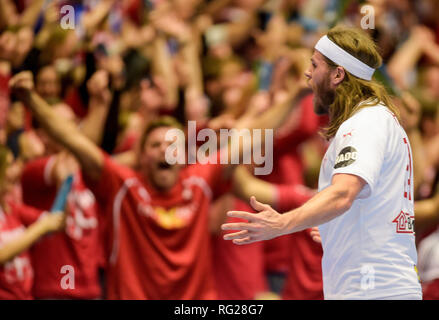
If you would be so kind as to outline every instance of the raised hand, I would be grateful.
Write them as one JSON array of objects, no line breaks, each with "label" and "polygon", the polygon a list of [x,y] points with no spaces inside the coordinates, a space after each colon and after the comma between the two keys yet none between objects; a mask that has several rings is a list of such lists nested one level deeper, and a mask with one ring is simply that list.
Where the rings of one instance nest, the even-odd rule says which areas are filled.
[{"label": "raised hand", "polygon": [[60,231],[64,229],[66,224],[66,214],[64,212],[54,213],[47,214],[41,217],[37,222],[43,229],[45,234],[46,233]]},{"label": "raised hand", "polygon": [[99,101],[106,104],[110,102],[111,97],[111,93],[108,87],[109,85],[109,73],[105,70],[97,70],[87,82],[87,88],[90,96],[95,98]]},{"label": "raised hand", "polygon": [[13,77],[11,78],[9,82],[9,86],[12,92],[12,93],[16,95],[18,99],[22,100],[28,94],[32,91],[34,90],[34,85],[33,76],[31,72],[29,71],[24,71],[17,74]]},{"label": "raised hand", "polygon": [[251,206],[259,213],[254,214],[242,211],[230,211],[226,214],[230,217],[234,217],[247,220],[248,222],[227,223],[222,225],[222,230],[238,230],[238,232],[226,234],[224,237],[225,240],[233,240],[233,243],[241,245],[242,244],[247,244],[259,241],[268,240],[285,234],[287,225],[286,221],[286,217],[280,214],[268,205],[258,202],[255,197],[251,197],[250,202]]}]

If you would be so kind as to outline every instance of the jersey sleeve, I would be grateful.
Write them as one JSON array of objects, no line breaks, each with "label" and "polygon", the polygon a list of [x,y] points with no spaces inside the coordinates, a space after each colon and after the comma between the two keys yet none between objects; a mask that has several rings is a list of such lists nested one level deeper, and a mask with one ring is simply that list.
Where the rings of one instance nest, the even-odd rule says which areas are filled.
[{"label": "jersey sleeve", "polygon": [[335,137],[335,159],[332,176],[336,174],[350,174],[355,175],[363,179],[367,184],[360,192],[357,198],[362,199],[369,197],[373,192],[377,183],[384,160],[386,151],[386,147],[390,132],[388,118],[384,113],[377,110],[364,110],[344,123],[338,131]]}]

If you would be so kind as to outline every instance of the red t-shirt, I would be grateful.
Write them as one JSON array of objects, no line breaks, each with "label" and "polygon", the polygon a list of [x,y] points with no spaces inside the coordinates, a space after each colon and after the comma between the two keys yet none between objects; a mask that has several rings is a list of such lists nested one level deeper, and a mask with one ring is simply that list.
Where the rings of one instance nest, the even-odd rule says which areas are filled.
[{"label": "red t-shirt", "polygon": [[300,232],[292,234],[291,240],[289,243],[289,248],[291,255],[291,268],[288,274],[282,293],[282,299],[287,300],[323,300],[323,286],[321,262],[323,251],[321,244],[315,242],[310,235],[310,229],[307,229]]},{"label": "red t-shirt", "polygon": [[[302,162],[299,145],[316,134],[319,128],[327,121],[327,117],[318,117],[313,111],[313,95],[311,94],[303,98],[295,115],[298,119],[298,123],[293,130],[287,131],[276,137],[274,145],[274,169],[272,174],[265,179],[272,183],[279,184],[277,191],[277,207],[280,212],[288,211],[301,205],[309,199],[313,194],[300,186],[304,184],[303,173],[304,166]],[[322,249],[320,244],[314,242],[309,234],[309,229],[304,231],[270,240],[265,245],[266,270],[273,272],[281,272],[286,273],[287,277],[282,294],[282,299],[323,299],[323,290],[321,268]]]},{"label": "red t-shirt", "polygon": [[[304,167],[300,152],[299,145],[317,133],[319,128],[322,124],[322,117],[317,116],[314,112],[313,101],[313,94],[309,94],[302,99],[297,109],[291,113],[291,117],[285,122],[298,122],[289,130],[280,130],[281,134],[277,134],[274,141],[274,147],[273,172],[267,176],[260,177],[271,183],[278,184],[299,185],[304,184],[303,171]],[[287,273],[290,268],[290,255],[291,251],[290,247],[291,235],[286,235],[265,242],[266,269],[270,272],[281,273]],[[289,207],[289,210],[294,207]]]},{"label": "red t-shirt", "polygon": [[[46,237],[37,243],[31,250],[32,262],[35,274],[33,293],[36,298],[95,299],[101,297],[101,289],[99,284],[98,269],[102,259],[102,249],[99,242],[98,217],[95,196],[85,187],[80,172],[74,176],[73,186],[67,201],[69,215],[66,220],[66,230]],[[50,210],[57,192],[57,187],[51,182],[50,173],[54,158],[48,157],[32,161],[27,164],[22,175],[23,201],[27,204],[42,210]],[[69,286],[62,286],[61,282],[74,274],[74,283],[69,283]]]},{"label": "red t-shirt", "polygon": [[[258,242],[243,246],[236,245],[229,241],[224,240],[223,237],[226,232],[223,232],[219,235],[212,237],[213,243],[213,250],[214,272],[218,293],[218,298],[222,300],[253,300],[257,294],[267,291],[267,285],[264,274],[264,261],[263,242]],[[244,202],[235,198],[232,210],[254,212],[254,210]],[[232,218],[227,218],[227,223],[242,221],[242,219]]]},{"label": "red t-shirt", "polygon": [[[32,299],[33,270],[29,251],[24,251],[11,260],[0,266],[0,300],[11,300]],[[25,232],[25,226],[32,224],[40,215],[41,211],[22,205],[13,203],[9,203],[10,213],[5,213],[0,207],[0,247],[9,242],[20,235]]]},{"label": "red t-shirt", "polygon": [[177,183],[169,192],[161,193],[153,188],[142,175],[126,167],[117,164],[106,155],[101,178],[98,182],[89,181],[89,185],[105,208],[104,212],[108,222],[111,244],[107,247],[109,260],[107,268],[108,299],[213,299],[217,297],[211,270],[210,236],[208,229],[208,211],[210,203],[222,181],[222,170],[221,165],[208,164],[204,165],[195,164],[182,169]]},{"label": "red t-shirt", "polygon": [[[290,268],[287,279],[282,292],[282,298],[286,300],[316,300],[323,299],[323,285],[322,278],[321,259],[323,252],[321,245],[313,241],[310,233],[311,229],[307,229],[291,235],[288,242],[290,257]],[[288,211],[301,205],[310,199],[316,192],[301,185],[279,185],[277,188],[277,206],[280,212]]]},{"label": "red t-shirt", "polygon": [[84,106],[79,94],[78,89],[74,87],[70,87],[67,91],[64,99],[64,103],[65,103],[71,107],[71,108],[74,112],[76,116],[82,119],[87,115],[87,106]]},{"label": "red t-shirt", "polygon": [[0,129],[4,128],[6,124],[6,120],[10,102],[9,94],[9,90],[8,83],[10,79],[10,75],[5,75],[0,73]]}]

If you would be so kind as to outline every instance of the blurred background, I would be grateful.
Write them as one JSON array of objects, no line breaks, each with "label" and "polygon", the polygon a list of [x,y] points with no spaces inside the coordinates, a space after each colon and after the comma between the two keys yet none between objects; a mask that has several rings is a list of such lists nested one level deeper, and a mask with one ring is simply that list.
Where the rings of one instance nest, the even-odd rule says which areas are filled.
[{"label": "blurred background", "polygon": [[[38,94],[64,116],[92,129],[95,142],[122,162],[135,168],[132,157],[143,128],[151,121],[163,115],[175,116],[183,125],[190,120],[197,121],[197,128],[233,128],[238,118],[249,116],[254,117],[283,99],[292,90],[303,83],[315,43],[330,28],[338,24],[361,27],[374,38],[384,63],[375,74],[375,79],[385,84],[401,111],[401,121],[411,141],[415,167],[416,227],[420,274],[426,298],[439,299],[439,238],[437,229],[439,218],[438,172],[439,164],[439,2],[432,0],[385,0],[363,1],[337,0],[119,0],[48,1],[44,0],[0,0],[0,144],[14,155],[10,166],[4,169],[10,173],[11,186],[7,195],[16,201],[28,203],[37,186],[22,187],[22,173],[31,162],[59,153],[59,149],[45,134],[26,107],[9,94],[8,80],[20,71],[29,70],[33,73]],[[243,248],[232,247],[221,239],[220,222],[212,222],[212,256],[219,297],[223,299],[322,299],[320,268],[321,247],[313,243],[308,233]],[[308,92],[276,134],[273,174],[257,178],[282,187],[301,186],[311,193],[316,189],[319,165],[328,143],[317,133],[327,120],[312,113],[312,93]],[[211,210],[225,211],[231,208],[247,208],[246,203],[230,193],[215,202]],[[80,296],[67,298],[104,298],[105,281],[102,275],[99,282],[100,292],[93,297]],[[101,275],[105,273],[105,261],[95,264]]]}]

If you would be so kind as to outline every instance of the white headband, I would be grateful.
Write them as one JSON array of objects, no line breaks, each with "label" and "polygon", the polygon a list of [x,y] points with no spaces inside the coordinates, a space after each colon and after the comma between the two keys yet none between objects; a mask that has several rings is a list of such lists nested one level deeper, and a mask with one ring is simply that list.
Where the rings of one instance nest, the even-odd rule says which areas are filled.
[{"label": "white headband", "polygon": [[344,50],[332,41],[325,35],[319,40],[315,46],[315,49],[332,61],[337,64],[345,68],[349,72],[359,78],[366,80],[371,80],[373,74],[375,69],[370,67]]}]

